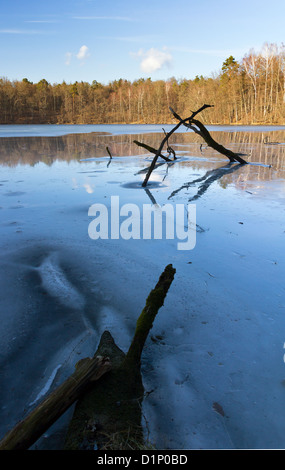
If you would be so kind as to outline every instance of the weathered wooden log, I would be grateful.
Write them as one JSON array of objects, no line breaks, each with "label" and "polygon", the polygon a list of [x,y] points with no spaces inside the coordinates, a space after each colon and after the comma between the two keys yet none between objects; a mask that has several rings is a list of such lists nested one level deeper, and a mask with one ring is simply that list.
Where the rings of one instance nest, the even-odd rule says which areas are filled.
[{"label": "weathered wooden log", "polygon": [[[192,119],[192,121],[191,122],[199,128],[199,130],[198,134],[204,139],[208,146],[213,148],[213,149],[226,156],[232,162],[236,161],[242,164],[247,164],[247,162],[243,159],[239,153],[231,151],[215,141],[206,128],[199,120]],[[194,130],[194,127],[190,125],[189,127]]]},{"label": "weathered wooden log", "polygon": [[224,147],[220,144],[215,141],[209,132],[203,124],[199,120],[195,120],[193,116],[185,120],[183,120],[176,112],[175,113],[171,107],[170,110],[176,119],[180,121],[185,127],[189,128],[202,137],[205,141],[209,147],[211,147],[220,153],[225,156],[232,162],[236,161],[242,164],[247,164],[247,162],[242,158],[240,154],[232,151]]},{"label": "weathered wooden log", "polygon": [[21,421],[9,432],[4,437],[0,443],[0,450],[27,450],[78,398],[87,388],[92,382],[96,381],[112,368],[109,358],[96,355],[96,357],[83,359],[78,362],[74,373],[45,399],[26,417]]},{"label": "weathered wooden log", "polygon": [[89,389],[77,402],[66,435],[64,450],[108,450],[112,449],[118,450],[127,448],[127,437],[130,431],[135,442],[142,443],[143,437],[140,426],[140,406],[143,396],[143,389],[141,377],[137,371],[125,370],[122,366],[126,354],[117,346],[109,331],[105,331],[102,335],[96,354],[108,354],[112,363],[112,370],[98,381],[97,386]]},{"label": "weathered wooden log", "polygon": [[104,331],[96,354],[108,355],[112,364],[112,370],[96,383],[96,387],[92,388],[78,400],[67,432],[65,450],[91,450],[95,448],[99,450],[126,450],[143,449],[145,445],[141,423],[142,419],[141,409],[144,393],[144,389],[140,369],[141,354],[147,337],[157,313],[163,303],[174,276],[176,270],[169,264],[162,273],[158,282],[147,298],[145,306],[137,321],[135,333],[129,349],[126,354],[117,346],[109,332]]}]

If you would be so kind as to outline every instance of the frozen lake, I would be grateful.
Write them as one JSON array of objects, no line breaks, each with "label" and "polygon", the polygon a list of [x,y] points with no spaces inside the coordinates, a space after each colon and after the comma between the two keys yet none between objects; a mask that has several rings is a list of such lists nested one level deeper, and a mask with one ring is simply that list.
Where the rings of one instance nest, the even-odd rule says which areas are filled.
[{"label": "frozen lake", "polygon": [[[157,148],[169,126],[111,126],[0,126],[1,308],[0,347],[0,438],[10,429],[50,391],[72,372],[78,359],[94,354],[103,331],[109,329],[119,347],[126,351],[130,343],[137,319],[148,295],[167,264],[172,263],[176,274],[163,307],[158,313],[143,353],[142,371],[145,390],[150,392],[144,400],[144,413],[151,442],[159,449],[285,448],[285,282],[285,127],[208,127],[214,138],[228,148],[247,154],[251,164],[237,168],[221,155],[203,146],[199,137],[191,132],[178,132],[170,142],[179,159],[173,164],[162,164],[154,171],[146,188],[141,185],[152,156],[132,142],[137,140]],[[159,211],[166,204],[196,204],[196,247],[190,250],[177,250],[177,239],[91,239],[87,231],[92,218],[87,214],[91,205],[99,203],[110,209],[112,196],[119,197],[120,205],[135,204],[141,210],[144,204],[151,204]],[[37,448],[60,448],[72,409],[37,442]],[[107,145],[113,156],[111,161],[106,150]]]}]

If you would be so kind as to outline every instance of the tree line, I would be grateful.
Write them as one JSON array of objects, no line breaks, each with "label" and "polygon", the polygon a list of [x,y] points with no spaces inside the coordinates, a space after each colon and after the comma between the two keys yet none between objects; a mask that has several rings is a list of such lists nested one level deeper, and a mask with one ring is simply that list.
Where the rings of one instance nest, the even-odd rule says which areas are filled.
[{"label": "tree line", "polygon": [[165,81],[141,78],[132,82],[124,79],[115,80],[107,84],[102,84],[95,80],[91,83],[83,82],[50,84],[45,78],[34,84],[26,78],[20,81],[12,81],[6,78],[0,78],[0,124],[67,124],[158,123],[172,123],[172,117],[169,111],[169,105],[181,116],[187,116],[190,110],[198,109],[205,103],[215,105],[202,113],[202,120],[208,124],[285,124],[285,45],[265,44],[260,52],[250,51],[238,62],[232,55],[223,62],[220,72],[210,77],[197,76],[192,80],[171,78]]}]

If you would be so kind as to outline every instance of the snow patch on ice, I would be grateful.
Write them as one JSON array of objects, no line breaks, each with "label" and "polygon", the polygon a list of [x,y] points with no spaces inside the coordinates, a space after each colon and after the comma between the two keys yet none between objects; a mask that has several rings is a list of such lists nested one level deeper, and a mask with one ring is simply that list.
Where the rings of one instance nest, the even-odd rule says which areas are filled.
[{"label": "snow patch on ice", "polygon": [[28,405],[30,406],[34,405],[37,401],[47,393],[51,386],[54,380],[58,370],[60,369],[62,365],[60,363],[53,371],[51,375],[45,385],[42,389],[37,396],[34,401],[33,401]]},{"label": "snow patch on ice", "polygon": [[42,280],[42,285],[51,296],[54,297],[67,307],[74,309],[83,309],[85,304],[85,300],[81,293],[69,282],[66,276],[59,263],[57,253],[50,253],[44,260],[41,265],[38,269]]}]

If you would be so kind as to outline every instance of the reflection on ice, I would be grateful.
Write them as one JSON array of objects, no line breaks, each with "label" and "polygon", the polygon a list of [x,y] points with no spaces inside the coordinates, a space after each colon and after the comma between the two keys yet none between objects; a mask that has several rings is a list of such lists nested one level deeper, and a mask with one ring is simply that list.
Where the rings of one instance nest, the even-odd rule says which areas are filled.
[{"label": "reflection on ice", "polygon": [[225,174],[228,175],[242,168],[242,164],[236,164],[228,163],[227,165],[215,169],[211,171],[207,171],[205,175],[200,178],[191,181],[185,184],[181,187],[172,192],[168,199],[173,198],[177,193],[183,189],[187,189],[195,184],[200,183],[199,188],[196,195],[192,197],[188,200],[189,202],[194,201],[200,198],[214,182],[222,178]]}]

